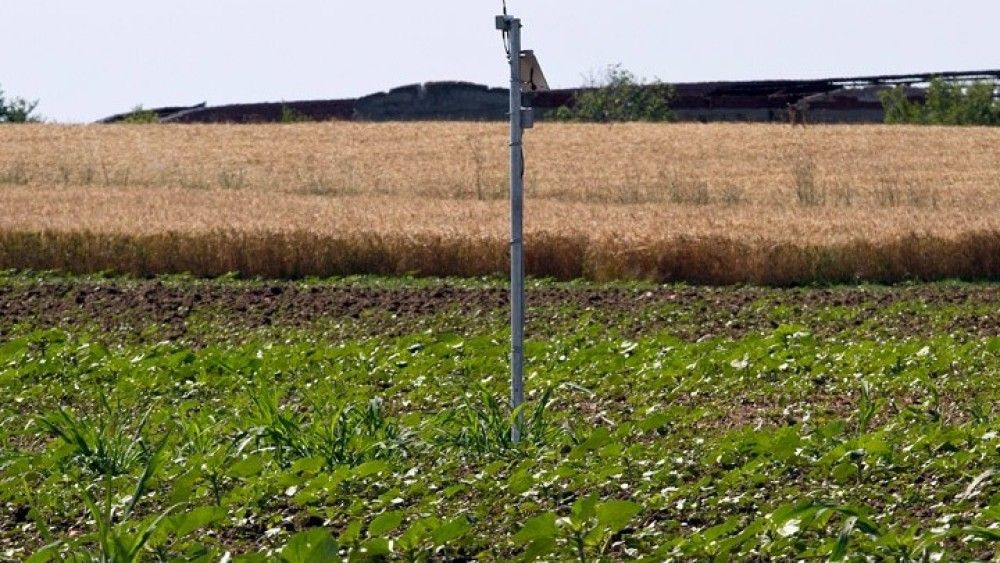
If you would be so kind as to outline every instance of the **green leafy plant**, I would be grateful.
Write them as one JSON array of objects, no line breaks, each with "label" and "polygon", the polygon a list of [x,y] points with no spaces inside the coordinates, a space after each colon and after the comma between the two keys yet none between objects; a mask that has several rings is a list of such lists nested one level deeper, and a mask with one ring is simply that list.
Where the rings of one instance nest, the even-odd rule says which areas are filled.
[{"label": "green leafy plant", "polygon": [[87,492],[85,503],[97,525],[96,532],[99,550],[93,560],[103,563],[128,563],[139,560],[143,550],[163,524],[168,516],[175,510],[176,506],[170,507],[156,516],[136,533],[131,528],[130,523],[136,500],[143,495],[149,478],[152,474],[151,468],[155,461],[151,459],[137,484],[131,500],[120,515],[116,515],[113,506],[112,487],[109,481],[105,486],[106,495],[100,506]]},{"label": "green leafy plant", "polygon": [[311,117],[291,106],[284,103],[281,108],[280,123],[297,123],[313,121]]},{"label": "green leafy plant", "polygon": [[879,410],[884,406],[885,401],[877,396],[869,381],[863,381],[861,387],[861,394],[857,409],[857,432],[859,435],[868,431],[872,420],[877,415]]},{"label": "green leafy plant", "polygon": [[4,91],[0,88],[0,123],[26,123],[39,122],[43,119],[35,113],[39,103],[37,100],[28,100],[23,98],[17,97],[9,99],[5,97]]},{"label": "green leafy plant", "polygon": [[71,454],[86,468],[95,474],[115,476],[127,474],[131,468],[141,461],[149,458],[149,453],[143,433],[151,411],[147,411],[133,432],[128,429],[128,413],[122,409],[112,409],[105,400],[103,404],[103,414],[96,420],[77,417],[69,411],[61,408],[55,412],[39,419],[42,426],[65,443],[70,448]]},{"label": "green leafy plant", "polygon": [[128,124],[148,124],[159,123],[160,119],[156,111],[151,109],[147,110],[141,104],[134,107],[131,112],[124,116],[121,121]]},{"label": "green leafy plant", "polygon": [[839,506],[818,502],[808,502],[793,508],[787,507],[773,513],[771,521],[779,536],[790,538],[811,529],[825,529],[833,516],[839,516],[841,520],[840,529],[836,539],[826,555],[833,561],[843,560],[847,556],[852,536],[856,533],[861,533],[874,538],[879,538],[882,534],[880,528],[860,509],[847,506]]},{"label": "green leafy plant", "polygon": [[278,559],[284,563],[312,563],[339,560],[338,547],[337,543],[326,529],[317,528],[299,533],[292,537],[282,549]]},{"label": "green leafy plant", "polygon": [[438,425],[442,430],[440,439],[449,444],[479,453],[496,453],[506,451],[514,447],[512,440],[512,428],[516,425],[520,425],[523,442],[540,445],[552,440],[559,431],[550,424],[545,412],[550,403],[553,391],[551,387],[545,390],[535,403],[525,403],[512,412],[489,392],[480,386],[473,395],[473,399],[466,398],[459,408],[443,412]]},{"label": "green leafy plant", "polygon": [[[212,498],[217,506],[222,506],[224,494],[234,478],[238,478],[243,474],[245,469],[252,469],[253,461],[240,457],[252,439],[246,432],[239,432],[231,439],[220,442],[217,434],[223,431],[219,424],[204,424],[196,419],[178,423],[182,431],[183,442],[182,451],[190,461],[191,468],[179,479],[179,487],[176,493],[178,500],[187,500],[196,482],[201,479],[208,483]],[[253,475],[254,470],[246,472]]]},{"label": "green leafy plant", "polygon": [[416,561],[432,559],[435,553],[441,553],[449,546],[459,542],[472,531],[472,527],[467,516],[460,516],[450,520],[444,520],[434,517],[421,518],[412,523],[396,542],[399,552],[408,560]]},{"label": "green leafy plant", "polygon": [[1000,125],[1000,103],[996,99],[996,85],[992,82],[980,82],[962,83],[946,81],[940,78],[934,78],[929,84],[923,102],[909,99],[907,86],[899,86],[881,93],[886,123],[893,124],[962,125]]},{"label": "green leafy plant", "polygon": [[634,74],[619,64],[607,66],[603,76],[591,80],[569,106],[565,106],[555,111],[550,117],[563,121],[602,122],[651,121],[670,121],[673,117],[669,104],[674,95],[674,87],[657,80],[651,81],[640,80]]},{"label": "green leafy plant", "polygon": [[606,553],[612,539],[628,525],[642,510],[641,506],[631,501],[617,500],[599,501],[597,495],[589,495],[578,500],[573,504],[570,515],[560,518],[554,513],[544,513],[528,520],[521,529],[513,538],[516,544],[526,545],[526,558],[532,559],[548,555],[556,550],[558,537],[566,540],[576,559],[582,563],[601,557]]},{"label": "green leafy plant", "polygon": [[[44,273],[0,273],[0,384],[8,399],[0,402],[0,556],[11,559],[99,561],[508,560],[979,560],[995,558],[1000,544],[1000,434],[999,339],[982,331],[999,299],[988,285],[960,284],[779,289],[532,282],[533,293],[553,300],[533,305],[527,405],[512,413],[505,398],[508,333],[500,281],[354,278],[280,283],[268,280],[167,278],[151,281],[98,276],[79,279]],[[264,326],[246,328],[253,310],[220,309],[214,296],[254,296],[269,304],[283,292],[294,292],[297,305],[365,295],[377,309],[404,296],[479,295],[497,308],[440,310],[302,320],[277,307]],[[151,288],[170,296],[200,295],[204,302],[191,304],[184,337],[167,339],[145,305]],[[90,309],[47,318],[48,304],[86,293],[114,302],[137,293],[139,321],[129,320],[127,308],[111,311],[94,327]],[[508,441],[521,414],[522,443]],[[30,297],[30,312],[18,313],[20,302]],[[621,302],[593,305],[611,295]]]},{"label": "green leafy plant", "polygon": [[259,443],[275,448],[280,463],[286,464],[295,459],[314,457],[323,459],[330,468],[343,464],[356,465],[375,459],[383,459],[404,451],[409,447],[413,437],[411,432],[401,428],[384,414],[381,399],[370,399],[361,409],[352,404],[341,407],[325,407],[322,413],[312,417],[307,417],[280,406],[278,396],[273,390],[266,386],[254,391],[251,397],[253,404],[252,413],[257,426],[248,432],[256,437]]},{"label": "green leafy plant", "polygon": [[[149,518],[137,521],[133,519],[137,505],[147,493],[149,484],[162,465],[161,455],[169,437],[169,432],[154,449],[145,464],[131,494],[123,506],[118,507],[115,497],[115,475],[109,472],[101,476],[103,494],[98,501],[88,489],[83,490],[83,501],[95,524],[94,540],[98,546],[96,551],[70,549],[74,552],[72,559],[78,561],[91,561],[101,563],[131,563],[141,559],[144,551],[162,528],[177,505],[172,506]],[[35,554],[30,561],[37,563],[51,560],[57,555],[60,545],[49,545]],[[187,525],[180,528],[189,534],[197,526]]]}]

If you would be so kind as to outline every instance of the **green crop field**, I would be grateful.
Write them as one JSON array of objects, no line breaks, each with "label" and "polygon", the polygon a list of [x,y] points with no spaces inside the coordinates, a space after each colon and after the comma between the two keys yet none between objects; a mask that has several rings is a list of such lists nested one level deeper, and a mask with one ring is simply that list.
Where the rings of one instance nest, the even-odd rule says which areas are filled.
[{"label": "green crop field", "polygon": [[115,561],[545,560],[840,559],[952,560],[989,559],[1000,554],[1000,315],[1000,286],[963,284],[777,289],[531,282],[528,295],[528,404],[523,412],[525,440],[515,446],[508,440],[506,299],[502,282],[365,278],[295,282],[100,279],[6,274],[0,285],[0,561]]}]

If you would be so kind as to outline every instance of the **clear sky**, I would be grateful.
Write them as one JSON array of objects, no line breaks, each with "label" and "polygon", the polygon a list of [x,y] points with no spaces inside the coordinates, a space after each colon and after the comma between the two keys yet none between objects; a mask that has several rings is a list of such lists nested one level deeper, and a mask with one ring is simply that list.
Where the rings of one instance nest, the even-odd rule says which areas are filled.
[{"label": "clear sky", "polygon": [[[139,105],[155,106],[353,97],[405,84],[435,80],[465,80],[499,86],[506,84],[503,51],[492,17],[500,11],[500,0],[12,0],[1,0],[4,23],[0,32],[0,84],[8,93],[41,100],[41,114],[60,121],[89,121]],[[996,36],[1000,2],[991,0],[509,0],[510,9],[525,20],[525,48],[535,48],[552,88],[579,86],[584,75],[618,61],[639,75],[677,81],[820,77],[842,75],[1000,68]]]}]

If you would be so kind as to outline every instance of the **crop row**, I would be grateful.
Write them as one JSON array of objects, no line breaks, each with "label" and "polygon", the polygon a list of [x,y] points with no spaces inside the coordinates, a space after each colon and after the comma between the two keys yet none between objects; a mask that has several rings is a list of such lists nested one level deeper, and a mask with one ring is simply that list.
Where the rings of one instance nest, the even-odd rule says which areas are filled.
[{"label": "crop row", "polygon": [[217,559],[315,561],[325,558],[619,559],[644,556],[662,559],[775,557],[988,558],[996,553],[1000,522],[998,413],[1000,339],[953,335],[885,338],[854,333],[819,338],[797,325],[732,339],[711,338],[689,343],[661,331],[626,340],[581,317],[572,328],[528,342],[530,402],[524,412],[524,442],[514,445],[508,439],[513,418],[504,406],[505,332],[492,329],[480,334],[417,334],[330,344],[311,328],[289,329],[282,338],[192,347],[181,343],[123,344],[62,330],[24,331],[0,345],[0,387],[9,399],[0,405],[0,501],[12,518],[0,521],[0,556],[38,561],[72,557]]}]

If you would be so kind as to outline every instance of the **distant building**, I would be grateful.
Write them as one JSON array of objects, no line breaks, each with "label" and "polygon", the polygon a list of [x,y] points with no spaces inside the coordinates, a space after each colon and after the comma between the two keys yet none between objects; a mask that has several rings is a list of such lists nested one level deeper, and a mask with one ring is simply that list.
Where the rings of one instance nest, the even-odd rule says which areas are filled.
[{"label": "distant building", "polygon": [[[799,110],[808,123],[879,123],[885,120],[879,92],[901,85],[908,87],[911,99],[918,100],[924,96],[924,85],[936,76],[951,81],[1000,80],[1000,70],[987,71],[934,73],[910,75],[893,75],[816,80],[782,80],[675,84],[675,96],[669,105],[679,121],[714,122],[790,122],[790,110]],[[300,101],[209,106],[205,105],[153,109],[163,123],[250,123],[279,122],[291,115],[298,119],[320,121],[333,120],[388,121],[439,120],[492,121],[505,120],[508,112],[508,90],[463,82],[434,82],[406,86],[356,99]],[[530,99],[543,120],[545,111],[572,105],[582,89],[564,89],[530,94]],[[124,113],[102,119],[102,124],[124,121],[130,114]]]}]

